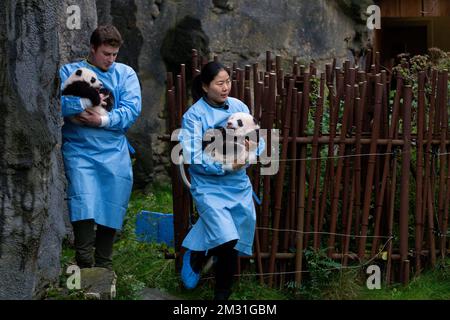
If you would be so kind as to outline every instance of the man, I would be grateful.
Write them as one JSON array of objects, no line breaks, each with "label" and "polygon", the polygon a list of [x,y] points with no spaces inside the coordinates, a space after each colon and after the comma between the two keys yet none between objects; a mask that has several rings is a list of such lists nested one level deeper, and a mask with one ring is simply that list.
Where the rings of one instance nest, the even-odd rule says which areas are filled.
[{"label": "man", "polygon": [[63,143],[62,150],[68,186],[68,205],[75,238],[76,262],[80,268],[99,267],[112,269],[112,250],[114,237],[117,229],[121,229],[132,188],[132,169],[128,144],[125,134],[129,127],[135,122],[141,111],[141,89],[136,73],[130,66],[115,62],[119,49],[123,42],[119,31],[113,26],[100,26],[91,34],[89,57],[85,60],[65,65],[60,69],[61,84],[76,70],[81,67],[88,68],[94,71],[105,88],[111,91],[115,100],[113,108],[107,115],[102,117],[86,108],[93,106],[90,100],[72,96],[61,96],[62,117],[76,116],[84,125],[77,125],[66,119],[62,129]]}]

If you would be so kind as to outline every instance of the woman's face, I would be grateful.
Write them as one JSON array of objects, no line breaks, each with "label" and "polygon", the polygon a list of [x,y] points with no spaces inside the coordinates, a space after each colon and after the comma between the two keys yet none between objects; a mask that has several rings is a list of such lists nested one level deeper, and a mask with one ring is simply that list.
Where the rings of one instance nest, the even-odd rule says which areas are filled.
[{"label": "woman's face", "polygon": [[231,89],[231,82],[230,78],[228,74],[225,70],[221,70],[211,82],[207,85],[203,84],[203,89],[206,93],[208,100],[216,104],[223,104],[227,99]]}]

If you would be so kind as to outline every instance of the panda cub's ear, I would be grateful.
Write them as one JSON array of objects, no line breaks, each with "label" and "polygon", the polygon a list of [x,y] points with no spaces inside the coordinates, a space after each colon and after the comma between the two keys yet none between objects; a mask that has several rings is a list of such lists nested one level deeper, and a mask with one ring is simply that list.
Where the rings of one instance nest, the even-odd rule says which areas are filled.
[{"label": "panda cub's ear", "polygon": [[78,76],[81,76],[82,75],[82,71],[83,70],[80,69],[76,70],[75,74]]}]

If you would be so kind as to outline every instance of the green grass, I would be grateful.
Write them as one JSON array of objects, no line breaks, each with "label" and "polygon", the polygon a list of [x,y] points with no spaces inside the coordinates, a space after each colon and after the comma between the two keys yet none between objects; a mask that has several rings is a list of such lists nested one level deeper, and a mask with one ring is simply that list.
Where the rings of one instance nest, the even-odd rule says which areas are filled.
[{"label": "green grass", "polygon": [[248,276],[244,273],[234,287],[234,291],[230,298],[236,300],[287,300],[292,298],[287,291],[283,291],[270,288],[265,285],[261,285],[258,281],[255,276]]},{"label": "green grass", "polygon": [[[281,290],[269,288],[265,285],[260,285],[256,276],[244,273],[235,283],[230,300],[276,300],[299,299],[331,299],[335,300],[364,299],[384,300],[407,299],[450,299],[450,260],[434,270],[424,272],[421,276],[413,279],[407,287],[398,284],[378,290],[370,290],[366,288],[365,282],[367,274],[358,269],[339,269],[339,264],[326,258],[323,252],[314,253],[307,250],[304,255],[311,273],[305,276],[301,288],[290,288],[287,284],[285,289]],[[137,213],[141,210],[147,210],[161,212],[172,212],[172,203],[170,186],[156,186],[149,194],[133,193],[121,239],[115,244],[114,265],[115,270],[118,275],[118,299],[139,299],[138,293],[142,287],[153,287],[169,293],[181,299],[212,299],[214,282],[212,273],[205,274],[195,290],[185,290],[175,270],[174,260],[164,258],[165,252],[174,253],[173,248],[169,248],[164,245],[141,243],[135,240],[134,227]],[[255,273],[255,270],[245,272]]]},{"label": "green grass", "polygon": [[118,277],[117,282],[117,299],[139,299],[139,291],[145,287],[159,288],[164,291],[174,291],[178,285],[177,275],[174,271],[174,260],[165,259],[165,253],[174,253],[174,249],[163,245],[152,243],[145,243],[137,241],[135,234],[136,215],[142,210],[166,213],[172,213],[172,199],[170,186],[155,186],[150,192],[144,193],[138,191],[133,193],[130,200],[123,228],[119,235],[118,240],[114,245],[113,258],[113,267]]},{"label": "green grass", "polygon": [[[297,288],[292,284],[287,284],[284,289],[269,288],[265,285],[260,285],[258,279],[255,275],[255,265],[251,263],[249,269],[235,282],[230,300],[278,300],[301,299],[307,300],[318,299],[343,300],[355,299],[364,300],[413,300],[438,299],[446,300],[450,299],[450,258],[440,264],[436,269],[426,271],[420,276],[413,279],[407,287],[397,284],[377,290],[367,290],[365,283],[367,275],[359,269],[340,269],[339,263],[329,260],[322,251],[316,252],[307,249],[305,253],[305,260],[308,266],[309,274],[305,274],[301,287]],[[117,299],[141,299],[139,293],[144,287],[157,288],[178,298],[189,300],[193,299],[208,300],[213,297],[214,280],[212,271],[203,275],[198,286],[193,290],[188,290],[183,287],[178,274],[175,270],[175,261],[171,259],[165,259],[165,254],[174,254],[174,249],[162,244],[138,242],[135,236],[136,215],[142,210],[168,213],[172,212],[172,200],[170,186],[156,186],[147,193],[133,192],[122,231],[118,235],[118,239],[114,245],[114,254],[113,259],[114,269],[118,277],[117,282]],[[76,292],[68,292],[55,288],[50,288],[47,298],[60,299],[79,299],[82,295]],[[74,264],[74,252],[66,243],[63,247],[61,262],[63,273],[69,265]],[[64,287],[67,275],[61,274],[60,287]]]},{"label": "green grass", "polygon": [[60,262],[61,266],[61,273],[59,279],[59,284],[50,286],[51,287],[46,288],[45,294],[41,299],[50,300],[87,300],[87,299],[83,290],[71,290],[67,289],[67,279],[72,274],[66,274],[68,267],[76,264],[74,258],[75,252],[68,243],[64,242],[63,245]]},{"label": "green grass", "polygon": [[359,297],[360,299],[379,300],[450,300],[450,259],[447,259],[445,262],[441,262],[439,266],[433,270],[429,270],[414,279],[406,286],[399,284],[394,285],[388,288],[384,287],[379,290],[374,290],[362,289]]},{"label": "green grass", "polygon": [[[183,287],[178,274],[175,270],[175,259],[165,259],[165,253],[173,254],[175,250],[163,244],[149,243],[141,243],[136,240],[135,232],[136,215],[142,210],[168,213],[172,212],[172,202],[170,186],[156,186],[149,193],[135,192],[132,195],[123,229],[114,247],[114,254],[113,259],[114,269],[118,277],[117,286],[117,299],[139,299],[139,292],[143,287],[157,288],[182,299],[211,299],[213,295],[213,286],[214,282],[212,273],[204,274],[199,284],[194,290],[188,290]],[[288,299],[287,295],[283,292],[260,285],[254,276],[241,276],[241,281],[236,281],[231,299],[241,300],[260,299]]]}]

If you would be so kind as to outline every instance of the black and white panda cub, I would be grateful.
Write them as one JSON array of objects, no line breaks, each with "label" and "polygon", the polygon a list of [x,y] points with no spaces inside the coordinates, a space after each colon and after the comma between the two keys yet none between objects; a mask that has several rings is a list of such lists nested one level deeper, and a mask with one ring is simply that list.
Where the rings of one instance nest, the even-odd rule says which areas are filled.
[{"label": "black and white panda cub", "polygon": [[[203,152],[209,154],[214,160],[222,163],[222,168],[226,171],[234,171],[240,168],[236,164],[256,163],[257,158],[256,151],[258,146],[259,132],[260,127],[254,117],[247,113],[239,112],[231,114],[227,121],[226,127],[207,130],[203,136],[202,147]],[[181,153],[179,163],[180,175],[186,187],[190,189],[191,185],[186,175],[184,167],[184,159]],[[245,140],[249,145],[249,149],[245,149]]]},{"label": "black and white panda cub", "polygon": [[[69,95],[89,99],[94,107],[89,107],[101,116],[105,115],[114,107],[114,95],[107,89],[102,87],[102,83],[98,79],[96,74],[92,70],[85,68],[79,68],[69,76],[67,80],[63,84],[62,95]],[[108,97],[104,100],[108,103],[104,106],[100,106],[100,93]],[[70,117],[71,121],[78,124],[83,124],[75,117]]]},{"label": "black and white panda cub", "polygon": [[[223,163],[223,169],[226,171],[234,171],[236,166],[235,163],[242,164],[247,162],[252,163],[256,163],[257,158],[256,151],[258,144],[258,134],[259,126],[255,118],[250,114],[242,112],[234,113],[227,119],[226,128],[222,128],[206,131],[203,141],[203,148],[205,152],[210,153],[215,160]],[[213,142],[217,140],[219,134],[223,145],[219,146]],[[247,142],[250,147],[247,151],[245,147],[245,142]]]}]

